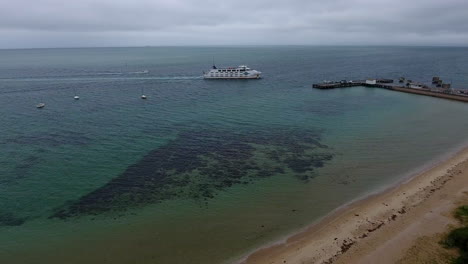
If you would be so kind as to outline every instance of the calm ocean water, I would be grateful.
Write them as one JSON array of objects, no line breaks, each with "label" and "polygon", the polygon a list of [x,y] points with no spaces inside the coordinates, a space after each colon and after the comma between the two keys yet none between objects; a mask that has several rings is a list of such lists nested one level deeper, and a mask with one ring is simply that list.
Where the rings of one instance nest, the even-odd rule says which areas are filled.
[{"label": "calm ocean water", "polygon": [[[426,82],[437,75],[458,88],[468,88],[468,48],[390,47],[268,47],[176,47],[0,50],[0,263],[222,263],[231,261],[251,250],[306,226],[343,204],[397,182],[414,170],[448,153],[468,140],[468,105],[459,102],[363,87],[322,91],[312,89],[310,84],[324,80],[359,79],[370,77],[395,78],[402,76]],[[213,56],[220,67],[246,64],[264,73],[264,79],[244,81],[203,80],[200,73],[210,67]],[[35,109],[38,102],[46,103],[45,109]],[[142,90],[148,97],[147,101],[139,99]],[[80,100],[73,101],[74,91],[80,96]]]}]

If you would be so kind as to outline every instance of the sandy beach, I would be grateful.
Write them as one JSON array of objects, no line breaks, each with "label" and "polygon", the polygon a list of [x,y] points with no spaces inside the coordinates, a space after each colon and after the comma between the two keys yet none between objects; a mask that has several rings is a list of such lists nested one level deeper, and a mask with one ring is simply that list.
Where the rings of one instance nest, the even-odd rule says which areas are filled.
[{"label": "sandy beach", "polygon": [[[258,250],[241,262],[246,264],[307,263],[419,263],[418,258],[432,258],[438,256],[426,256],[438,251],[426,248],[437,243],[442,233],[447,232],[450,226],[458,224],[452,216],[452,211],[458,206],[468,201],[468,148],[465,149],[425,171],[416,175],[410,179],[382,192],[351,204],[333,213],[301,232],[290,237],[283,242]],[[418,243],[424,240],[428,243]]]}]

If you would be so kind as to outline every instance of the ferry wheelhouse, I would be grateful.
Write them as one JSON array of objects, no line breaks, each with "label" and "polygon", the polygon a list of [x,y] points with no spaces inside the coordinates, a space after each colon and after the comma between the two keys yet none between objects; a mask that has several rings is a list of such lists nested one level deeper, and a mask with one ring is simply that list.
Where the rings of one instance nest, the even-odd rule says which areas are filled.
[{"label": "ferry wheelhouse", "polygon": [[204,72],[203,77],[206,79],[260,79],[261,77],[261,72],[254,70],[253,70],[248,67],[244,65],[239,66],[236,68],[232,67],[224,68],[217,68],[214,64],[212,68],[208,72]]}]

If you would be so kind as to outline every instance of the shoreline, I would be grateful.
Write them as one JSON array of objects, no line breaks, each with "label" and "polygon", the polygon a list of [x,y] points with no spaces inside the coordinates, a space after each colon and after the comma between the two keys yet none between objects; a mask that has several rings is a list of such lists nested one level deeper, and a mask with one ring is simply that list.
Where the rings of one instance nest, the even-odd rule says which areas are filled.
[{"label": "shoreline", "polygon": [[[456,147],[450,152],[427,164],[416,168],[395,184],[372,192],[337,208],[325,216],[317,220],[307,227],[281,239],[256,249],[245,255],[237,263],[247,264],[306,263],[339,263],[343,259],[347,259],[345,263],[362,263],[356,255],[365,258],[363,246],[368,240],[379,240],[380,230],[399,223],[399,229],[406,227],[401,225],[408,212],[414,211],[441,190],[448,189],[447,183],[456,180],[461,183],[446,191],[459,193],[464,190],[468,190],[468,147],[465,143],[460,147]],[[450,207],[454,207],[456,201],[451,200],[442,205],[440,211],[446,214]],[[385,239],[374,245],[373,250],[400,231],[396,230],[390,234],[386,234]],[[416,222],[425,215],[416,215],[412,221]],[[436,205],[438,199],[433,199],[430,209]],[[413,240],[420,236],[421,229],[417,235],[413,234]],[[406,248],[399,250],[404,252],[410,245],[406,242]],[[446,220],[448,224],[453,224],[450,220]],[[434,230],[442,231],[436,228],[430,227]],[[410,222],[405,224],[410,227]],[[355,251],[361,252],[358,255]],[[463,170],[458,168],[463,166]]]}]

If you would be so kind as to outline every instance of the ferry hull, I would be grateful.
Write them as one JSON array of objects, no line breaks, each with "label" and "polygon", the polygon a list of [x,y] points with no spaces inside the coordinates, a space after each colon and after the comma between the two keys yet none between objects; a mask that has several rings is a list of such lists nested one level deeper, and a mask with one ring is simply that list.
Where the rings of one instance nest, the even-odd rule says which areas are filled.
[{"label": "ferry hull", "polygon": [[261,76],[257,76],[243,77],[218,77],[204,76],[204,79],[261,79]]}]

